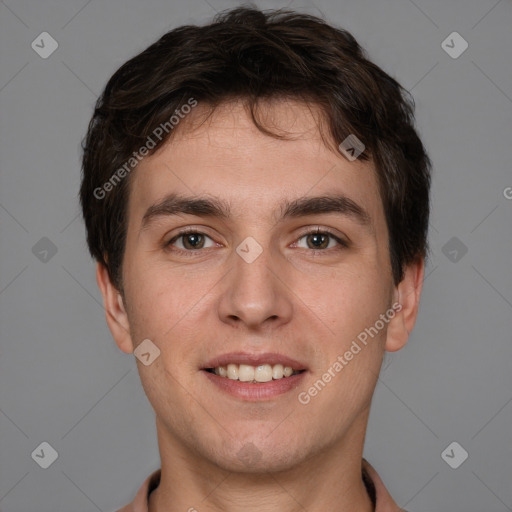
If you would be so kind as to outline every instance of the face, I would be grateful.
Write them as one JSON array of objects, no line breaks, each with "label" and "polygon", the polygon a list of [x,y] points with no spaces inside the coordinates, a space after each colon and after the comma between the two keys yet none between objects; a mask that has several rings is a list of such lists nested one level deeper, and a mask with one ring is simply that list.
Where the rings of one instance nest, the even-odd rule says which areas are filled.
[{"label": "face", "polygon": [[[124,304],[99,269],[100,287],[111,304],[108,323],[120,348],[128,353],[147,338],[160,349],[160,356],[148,367],[137,361],[143,387],[156,413],[159,432],[173,448],[231,471],[284,470],[342,444],[357,431],[362,437],[370,402],[385,349],[396,350],[404,344],[415,317],[417,293],[401,293],[419,289],[419,273],[407,274],[401,289],[393,285],[388,243],[388,233],[374,169],[370,162],[350,161],[326,148],[311,112],[304,104],[280,102],[261,109],[265,123],[272,131],[283,130],[293,139],[280,141],[258,131],[240,103],[224,104],[203,125],[196,124],[202,105],[192,112],[169,143],[141,162],[131,178],[126,248],[123,266]],[[119,299],[117,308],[112,297]]]}]

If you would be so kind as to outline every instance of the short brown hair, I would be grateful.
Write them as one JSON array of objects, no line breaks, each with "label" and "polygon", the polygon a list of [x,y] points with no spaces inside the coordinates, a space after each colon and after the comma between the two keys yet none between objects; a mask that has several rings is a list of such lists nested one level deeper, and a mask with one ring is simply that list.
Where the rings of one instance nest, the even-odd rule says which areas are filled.
[{"label": "short brown hair", "polygon": [[[120,67],[110,79],[98,100],[83,144],[82,179],[80,197],[87,233],[87,243],[92,256],[106,266],[112,283],[122,292],[122,265],[127,229],[127,207],[130,178],[112,180],[134,153],[145,144],[156,128],[169,120],[191,98],[214,109],[223,102],[243,98],[257,127],[268,135],[278,137],[260,124],[254,112],[259,100],[281,98],[297,99],[320,108],[330,136],[326,144],[335,147],[351,133],[364,143],[366,149],[358,158],[374,162],[389,233],[390,258],[395,285],[403,278],[404,266],[426,256],[429,210],[429,198],[431,162],[414,127],[414,101],[408,92],[395,80],[368,59],[365,52],[349,32],[332,26],[318,17],[287,10],[261,11],[255,8],[239,7],[219,14],[206,26],[182,26],[168,32],[152,45]],[[156,151],[174,132],[169,129],[147,154]],[[110,181],[112,186],[101,188]]]}]

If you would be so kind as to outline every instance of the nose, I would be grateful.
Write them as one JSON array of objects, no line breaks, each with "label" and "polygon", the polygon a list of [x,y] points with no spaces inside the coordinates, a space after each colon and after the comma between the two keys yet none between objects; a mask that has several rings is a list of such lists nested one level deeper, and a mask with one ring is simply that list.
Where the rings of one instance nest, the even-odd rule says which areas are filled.
[{"label": "nose", "polygon": [[268,249],[264,249],[260,255],[253,262],[248,262],[233,251],[233,266],[231,271],[226,274],[222,289],[222,295],[219,302],[218,311],[221,321],[237,327],[244,326],[252,330],[261,330],[271,326],[275,328],[285,324],[291,320],[293,309],[292,292],[286,282],[286,275],[283,265],[279,265],[278,257],[272,258],[272,254]]}]

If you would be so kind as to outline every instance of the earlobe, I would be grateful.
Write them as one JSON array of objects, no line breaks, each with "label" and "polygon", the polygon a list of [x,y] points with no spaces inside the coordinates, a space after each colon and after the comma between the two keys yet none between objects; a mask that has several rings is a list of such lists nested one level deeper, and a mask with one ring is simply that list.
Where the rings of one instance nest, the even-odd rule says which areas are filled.
[{"label": "earlobe", "polygon": [[134,348],[130,333],[130,329],[128,317],[122,296],[121,294],[111,282],[107,269],[103,264],[97,262],[96,277],[98,285],[103,297],[107,324],[116,343],[121,350],[126,353],[133,353]]},{"label": "earlobe", "polygon": [[403,280],[397,285],[395,292],[395,302],[401,305],[394,309],[398,312],[390,321],[388,325],[385,348],[386,351],[393,352],[399,350],[404,347],[415,324],[418,312],[421,293],[423,284],[424,272],[424,259],[422,258],[415,262],[409,265],[405,268]]}]

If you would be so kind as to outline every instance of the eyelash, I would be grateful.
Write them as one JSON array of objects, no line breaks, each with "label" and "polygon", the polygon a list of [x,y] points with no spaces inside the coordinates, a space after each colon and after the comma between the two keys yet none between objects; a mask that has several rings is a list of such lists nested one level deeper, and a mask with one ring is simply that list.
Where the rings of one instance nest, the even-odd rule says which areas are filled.
[{"label": "eyelash", "polygon": [[[334,250],[341,250],[349,247],[348,243],[329,230],[317,227],[318,228],[301,233],[296,242],[309,235],[321,234],[329,236],[336,241],[339,245],[336,247],[328,249],[306,249],[314,254],[323,253],[328,253]],[[180,238],[190,234],[196,234],[205,236],[211,239],[208,235],[194,228],[186,228],[177,233],[174,237],[167,242],[164,243],[164,248],[171,248],[173,243],[177,241]],[[172,251],[184,254],[187,256],[194,256],[194,253],[200,252],[202,249],[192,250],[187,250],[172,248]]]}]

